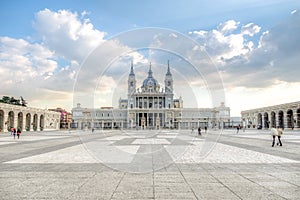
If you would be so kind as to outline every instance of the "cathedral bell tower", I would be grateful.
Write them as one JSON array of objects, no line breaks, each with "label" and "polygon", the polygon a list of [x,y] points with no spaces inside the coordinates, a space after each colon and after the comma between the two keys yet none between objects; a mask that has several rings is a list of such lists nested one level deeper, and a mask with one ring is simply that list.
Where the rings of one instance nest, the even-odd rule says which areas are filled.
[{"label": "cathedral bell tower", "polygon": [[165,87],[166,103],[166,108],[172,109],[173,107],[174,109],[174,105],[173,96],[174,96],[173,91],[173,80],[171,72],[170,73],[169,60],[168,62],[167,72],[165,78],[165,79],[164,83],[165,81]]},{"label": "cathedral bell tower", "polygon": [[165,93],[172,94],[173,94],[173,80],[171,72],[170,71],[169,62],[168,60],[167,74],[166,72],[165,81]]},{"label": "cathedral bell tower", "polygon": [[131,108],[133,108],[134,105],[134,101],[132,96],[136,91],[136,81],[134,72],[133,67],[133,62],[131,62],[131,68],[130,73],[128,79],[128,106]]}]

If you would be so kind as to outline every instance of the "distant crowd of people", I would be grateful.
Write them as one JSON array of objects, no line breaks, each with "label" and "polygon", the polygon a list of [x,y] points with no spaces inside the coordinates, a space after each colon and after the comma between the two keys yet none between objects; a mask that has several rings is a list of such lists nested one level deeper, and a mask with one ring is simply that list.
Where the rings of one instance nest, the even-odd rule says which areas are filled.
[{"label": "distant crowd of people", "polygon": [[[276,138],[277,137],[278,142],[276,144],[280,146],[282,146],[281,136],[283,133],[283,129],[278,126],[276,127],[278,128],[273,127],[270,129],[273,140],[272,141],[272,147],[274,147]],[[15,140],[17,135],[18,140],[19,139],[21,134],[21,130],[19,127],[17,130],[13,127],[11,127],[11,136],[12,134]],[[200,125],[198,128],[198,135],[200,136],[202,135],[201,130],[202,132]],[[241,128],[241,126],[239,124],[237,127],[237,132],[235,133],[239,133],[239,131]],[[204,130],[206,134],[207,132],[207,128],[205,125]],[[192,133],[194,133],[194,127],[192,127]],[[94,129],[92,129],[92,132],[94,132]]]},{"label": "distant crowd of people", "polygon": [[[282,146],[282,144],[281,137],[283,133],[283,129],[278,126],[276,127],[277,128],[273,127],[270,129],[273,140],[272,141],[272,147],[274,147],[275,143],[277,144],[277,146]],[[236,127],[236,133],[240,133],[239,132],[242,128],[240,124]],[[198,134],[199,136],[203,135],[201,133],[201,127],[198,127]],[[204,131],[205,129],[205,133],[207,132],[207,128],[205,125]],[[243,128],[243,132],[245,132],[245,125]],[[194,133],[194,126],[192,129],[192,133]],[[277,137],[278,142],[276,143],[276,137]]]}]

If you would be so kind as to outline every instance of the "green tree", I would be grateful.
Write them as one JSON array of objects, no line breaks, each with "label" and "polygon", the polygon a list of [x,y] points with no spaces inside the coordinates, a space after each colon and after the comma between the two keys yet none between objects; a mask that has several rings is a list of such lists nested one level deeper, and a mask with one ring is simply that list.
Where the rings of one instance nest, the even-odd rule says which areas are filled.
[{"label": "green tree", "polygon": [[27,107],[27,103],[26,100],[24,100],[22,96],[20,96],[21,102],[21,106]]},{"label": "green tree", "polygon": [[21,99],[15,99],[14,97],[4,96],[3,96],[1,100],[0,98],[0,102],[3,103],[15,105],[23,106],[27,107],[27,103],[21,95],[20,98]]},{"label": "green tree", "polygon": [[5,103],[9,104],[10,102],[10,97],[6,96],[3,96],[2,99],[3,103]]},{"label": "green tree", "polygon": [[13,97],[12,98],[11,96],[10,101],[9,103],[13,105],[18,105],[19,101],[18,103],[18,100]]}]

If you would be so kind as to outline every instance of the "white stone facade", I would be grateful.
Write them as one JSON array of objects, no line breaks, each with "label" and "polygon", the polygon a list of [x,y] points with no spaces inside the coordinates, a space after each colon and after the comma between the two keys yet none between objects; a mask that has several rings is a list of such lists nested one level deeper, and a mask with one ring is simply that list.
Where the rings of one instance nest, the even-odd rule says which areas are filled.
[{"label": "white stone facade", "polygon": [[84,108],[80,107],[80,102],[77,107],[72,109],[73,119],[73,128],[86,129],[119,128],[142,129],[158,129],[163,128],[188,129],[200,127],[215,128],[213,127],[223,128],[224,124],[230,120],[230,109],[223,104],[216,108],[183,108],[183,100],[181,97],[178,99],[174,99],[173,88],[173,78],[168,64],[164,82],[166,86],[162,87],[160,85],[153,75],[150,65],[148,76],[143,82],[141,87],[138,89],[132,64],[128,79],[128,92],[127,99],[119,99],[119,109],[107,108],[100,109]]},{"label": "white stone facade", "polygon": [[241,116],[242,114],[242,120],[246,127],[247,128],[257,128],[259,127],[267,129],[271,127],[276,127],[278,126],[282,128],[289,129],[299,129],[300,127],[300,101],[296,101],[298,102],[295,102],[283,104],[271,106],[259,108],[250,110],[242,111]]},{"label": "white stone facade", "polygon": [[21,129],[23,131],[33,131],[54,130],[59,130],[60,113],[49,111],[46,109],[42,109],[27,107],[8,104],[0,103],[0,132],[5,132],[9,131],[12,126],[17,129]]}]

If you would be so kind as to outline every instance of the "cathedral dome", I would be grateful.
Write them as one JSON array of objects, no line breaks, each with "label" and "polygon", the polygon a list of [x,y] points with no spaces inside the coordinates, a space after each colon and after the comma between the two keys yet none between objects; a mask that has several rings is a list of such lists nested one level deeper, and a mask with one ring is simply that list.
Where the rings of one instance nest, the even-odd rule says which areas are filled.
[{"label": "cathedral dome", "polygon": [[143,82],[143,83],[142,87],[143,91],[148,92],[153,92],[157,90],[158,87],[159,89],[159,85],[157,81],[153,76],[153,73],[151,69],[151,64],[150,66],[150,70],[149,68],[148,76]]}]

